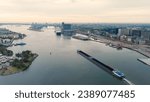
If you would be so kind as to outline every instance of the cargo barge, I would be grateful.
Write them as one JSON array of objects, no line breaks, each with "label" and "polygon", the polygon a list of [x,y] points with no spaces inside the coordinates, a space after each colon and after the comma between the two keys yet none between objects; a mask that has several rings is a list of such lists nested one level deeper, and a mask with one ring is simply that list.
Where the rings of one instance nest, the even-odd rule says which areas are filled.
[{"label": "cargo barge", "polygon": [[84,52],[80,50],[77,50],[77,53],[81,55],[96,65],[100,68],[106,71],[112,75],[120,79],[124,79],[125,77],[124,73],[121,72],[115,69],[114,69],[111,67],[103,63],[91,56]]}]

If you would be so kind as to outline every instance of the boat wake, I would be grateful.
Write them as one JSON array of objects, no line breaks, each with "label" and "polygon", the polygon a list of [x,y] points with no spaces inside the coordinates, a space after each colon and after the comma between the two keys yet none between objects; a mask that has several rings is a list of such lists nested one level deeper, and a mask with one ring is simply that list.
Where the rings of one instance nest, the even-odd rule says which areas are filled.
[{"label": "boat wake", "polygon": [[124,81],[130,85],[135,85],[135,84],[128,80],[129,79],[123,78]]}]

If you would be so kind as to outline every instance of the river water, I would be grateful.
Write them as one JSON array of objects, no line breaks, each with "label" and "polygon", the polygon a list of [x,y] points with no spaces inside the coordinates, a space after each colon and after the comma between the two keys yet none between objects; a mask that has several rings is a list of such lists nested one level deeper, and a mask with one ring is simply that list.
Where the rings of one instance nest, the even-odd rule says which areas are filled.
[{"label": "river water", "polygon": [[89,41],[82,41],[70,38],[69,36],[56,36],[54,31],[54,27],[45,28],[43,32],[39,32],[27,30],[29,26],[25,25],[18,26],[14,25],[9,25],[3,26],[13,31],[23,33],[28,36],[22,40],[18,40],[14,42],[24,42],[28,45],[22,46],[18,46],[10,47],[8,48],[16,53],[20,52],[24,50],[30,50],[35,53],[39,55],[34,61],[28,70],[16,74],[5,76],[0,76],[0,84],[13,85],[125,85],[126,83],[114,77],[100,68],[99,68],[77,53],[78,49],[82,50],[86,52],[99,60],[112,67],[119,70],[125,74],[127,79],[131,81],[132,83],[137,84],[150,84],[150,67],[138,61],[137,62],[137,58],[145,58],[145,56],[133,51],[126,49],[121,50],[117,50],[114,48],[109,47],[97,42]]}]

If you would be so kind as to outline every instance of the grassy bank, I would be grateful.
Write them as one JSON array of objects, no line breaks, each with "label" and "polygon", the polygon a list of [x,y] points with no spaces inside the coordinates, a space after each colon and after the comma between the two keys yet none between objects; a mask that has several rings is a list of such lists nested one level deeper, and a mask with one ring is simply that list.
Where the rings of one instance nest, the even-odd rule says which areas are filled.
[{"label": "grassy bank", "polygon": [[9,66],[11,67],[1,69],[0,71],[0,75],[4,76],[13,74],[21,72],[22,70],[15,67]]},{"label": "grassy bank", "polygon": [[11,62],[9,67],[0,69],[0,75],[5,76],[5,75],[9,75],[21,72],[27,70],[35,59],[37,59],[35,58],[39,56],[38,55],[34,53],[31,53],[31,51],[23,51],[22,53],[18,54],[15,55],[19,57],[19,59],[16,59],[12,62]]}]

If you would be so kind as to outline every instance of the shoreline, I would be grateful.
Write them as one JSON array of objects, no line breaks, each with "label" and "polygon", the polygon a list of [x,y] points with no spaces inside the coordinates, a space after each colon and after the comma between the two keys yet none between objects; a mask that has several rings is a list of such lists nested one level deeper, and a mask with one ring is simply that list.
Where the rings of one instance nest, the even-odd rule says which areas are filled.
[{"label": "shoreline", "polygon": [[33,62],[38,56],[38,54],[34,54],[34,56],[31,62],[29,63],[28,64],[25,68],[20,69],[16,67],[10,66],[6,68],[0,69],[0,76],[6,76],[11,75],[22,72],[28,69]]},{"label": "shoreline", "polygon": [[[97,42],[105,44],[111,43],[116,46],[119,44],[120,44],[122,48],[125,48],[136,52],[148,58],[150,58],[150,49],[146,48],[149,46],[147,45],[134,45],[119,41],[112,41],[114,40],[104,38],[100,36],[96,37],[97,40],[94,39],[89,41],[92,41]],[[94,37],[92,36],[92,38],[96,38]]]},{"label": "shoreline", "polygon": [[150,58],[150,55],[145,54],[142,52],[138,51],[138,50],[127,47],[122,47],[133,51],[134,51],[148,58]]},{"label": "shoreline", "polygon": [[[136,52],[148,58],[150,58],[150,54],[146,54],[148,53],[143,51],[143,53],[142,50],[140,49],[134,49],[135,48],[128,47],[123,45],[122,48],[125,48]],[[113,41],[110,40],[109,42],[104,42],[100,41],[90,40],[92,41],[101,43],[106,44],[110,42],[111,43],[115,45],[116,45],[118,44],[114,44]],[[138,50],[141,50],[141,51],[140,51]],[[121,41],[121,43],[122,43],[122,42]]]},{"label": "shoreline", "polygon": [[30,29],[26,29],[28,30],[40,32],[43,32],[43,30],[39,29],[34,29],[28,28]]}]

